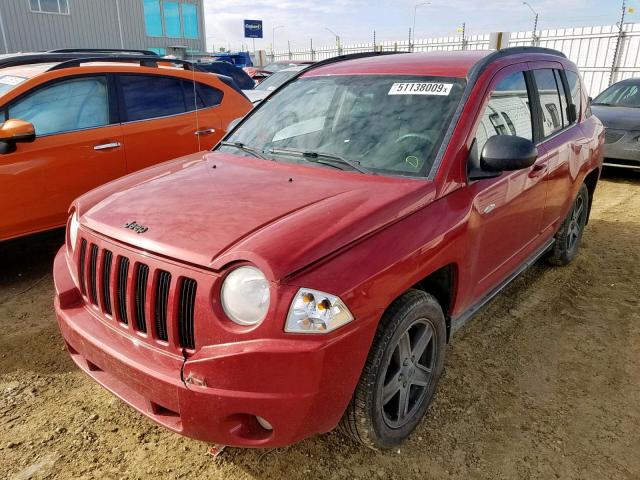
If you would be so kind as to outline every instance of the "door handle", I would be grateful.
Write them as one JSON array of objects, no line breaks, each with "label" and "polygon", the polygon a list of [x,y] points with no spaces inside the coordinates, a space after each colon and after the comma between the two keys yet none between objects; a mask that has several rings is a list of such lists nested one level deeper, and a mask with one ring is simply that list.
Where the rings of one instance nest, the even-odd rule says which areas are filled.
[{"label": "door handle", "polygon": [[122,145],[118,142],[110,142],[112,143],[107,143],[94,146],[94,150],[98,151],[103,150],[111,149],[120,147]]},{"label": "door handle", "polygon": [[205,135],[215,133],[216,130],[212,128],[207,129],[199,130],[198,130],[194,132],[194,134],[199,136],[201,135]]}]

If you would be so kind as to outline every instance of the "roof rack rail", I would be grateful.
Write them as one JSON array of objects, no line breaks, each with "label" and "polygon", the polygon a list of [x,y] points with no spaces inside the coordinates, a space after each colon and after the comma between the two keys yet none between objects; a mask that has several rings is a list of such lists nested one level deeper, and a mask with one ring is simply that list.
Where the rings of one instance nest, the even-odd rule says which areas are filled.
[{"label": "roof rack rail", "polygon": [[51,67],[47,71],[53,71],[67,68],[78,67],[83,63],[96,62],[133,63],[137,63],[141,66],[150,67],[158,67],[158,62],[163,62],[182,65],[185,70],[194,70],[193,62],[177,59],[167,59],[157,56],[144,56],[122,55],[107,55],[105,56],[91,56],[67,59],[58,64]]},{"label": "roof rack rail", "polygon": [[135,49],[110,49],[106,48],[102,49],[82,48],[66,48],[62,49],[58,49],[50,50],[46,53],[103,53],[105,54],[122,53],[150,56],[159,56],[157,53],[149,50]]},{"label": "roof rack rail", "polygon": [[[90,56],[87,54],[55,53],[45,53],[31,53],[10,55],[0,58],[0,68],[7,67],[42,63],[57,62],[61,62],[74,59],[85,56]],[[95,57],[95,54],[90,55]]]}]

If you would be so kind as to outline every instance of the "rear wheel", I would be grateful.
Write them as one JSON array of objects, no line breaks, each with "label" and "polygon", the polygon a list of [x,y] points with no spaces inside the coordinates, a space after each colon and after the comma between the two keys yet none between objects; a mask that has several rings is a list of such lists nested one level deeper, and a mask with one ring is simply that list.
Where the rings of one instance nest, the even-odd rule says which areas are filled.
[{"label": "rear wheel", "polygon": [[552,265],[564,266],[570,263],[576,256],[580,246],[582,237],[587,220],[589,200],[589,193],[586,185],[582,184],[577,196],[569,213],[555,237],[555,243],[549,255],[548,260]]},{"label": "rear wheel", "polygon": [[444,364],[446,341],[446,327],[442,309],[434,297],[422,291],[410,290],[394,302],[382,318],[358,386],[340,424],[341,431],[362,444],[375,449],[391,448],[400,444],[409,436],[420,422],[432,398]]}]

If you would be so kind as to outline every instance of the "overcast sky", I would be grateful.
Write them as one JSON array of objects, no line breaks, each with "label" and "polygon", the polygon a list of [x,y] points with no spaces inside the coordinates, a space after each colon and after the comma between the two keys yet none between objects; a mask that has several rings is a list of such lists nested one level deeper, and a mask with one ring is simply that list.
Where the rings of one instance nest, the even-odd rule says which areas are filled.
[{"label": "overcast sky", "polygon": [[[340,35],[343,44],[372,41],[374,28],[379,41],[406,39],[413,20],[414,5],[426,0],[204,0],[207,41],[207,49],[212,46],[238,49],[243,42],[251,47],[251,40],[243,39],[243,19],[263,19],[265,39],[256,40],[256,48],[271,48],[273,26],[284,26],[276,30],[275,43],[276,50],[285,50],[289,39],[293,49],[308,48],[311,37],[315,46],[332,45],[336,41],[326,27]],[[449,35],[455,35],[457,27],[466,21],[468,34],[502,31],[532,30],[534,15],[520,0],[431,0],[431,4],[417,9],[416,38]],[[548,29],[568,26],[605,25],[615,24],[620,18],[622,0],[528,0],[540,16],[539,29]],[[640,0],[629,0],[628,5],[638,9],[628,16],[628,21],[640,22]]]}]

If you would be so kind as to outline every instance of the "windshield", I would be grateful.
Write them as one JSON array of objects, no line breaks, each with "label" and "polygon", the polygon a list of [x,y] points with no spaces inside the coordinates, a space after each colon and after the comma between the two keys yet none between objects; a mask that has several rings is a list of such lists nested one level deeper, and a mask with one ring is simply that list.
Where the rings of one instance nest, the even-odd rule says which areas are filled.
[{"label": "windshield", "polygon": [[241,155],[259,156],[272,160],[306,163],[324,157],[322,163],[330,163],[332,167],[383,174],[415,176],[424,176],[429,172],[463,92],[465,80],[445,77],[375,75],[340,76],[300,78],[263,102],[227,140],[220,150]]},{"label": "windshield", "polygon": [[293,66],[293,64],[290,64],[286,62],[276,62],[265,65],[262,69],[266,71],[273,72],[277,72],[286,68]]},{"label": "windshield", "polygon": [[595,105],[605,105],[640,108],[640,85],[636,84],[617,84],[610,87],[596,97],[592,104]]},{"label": "windshield", "polygon": [[0,95],[1,95],[11,90],[24,81],[27,80],[25,77],[16,76],[12,75],[0,75]]},{"label": "windshield", "polygon": [[286,71],[282,71],[275,73],[268,77],[263,81],[255,87],[255,90],[260,90],[273,91],[288,80],[299,73],[299,70],[292,71],[288,70]]}]

